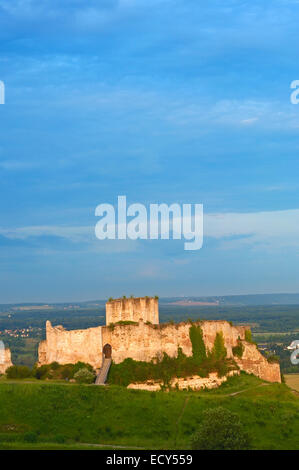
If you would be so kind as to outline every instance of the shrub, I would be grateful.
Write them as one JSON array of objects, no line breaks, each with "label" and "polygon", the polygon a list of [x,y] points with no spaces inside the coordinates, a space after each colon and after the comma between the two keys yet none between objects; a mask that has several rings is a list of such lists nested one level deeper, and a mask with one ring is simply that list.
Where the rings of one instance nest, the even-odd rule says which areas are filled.
[{"label": "shrub", "polygon": [[11,366],[6,370],[6,374],[7,378],[12,379],[22,379],[27,378],[32,376],[32,372],[30,368],[26,366]]},{"label": "shrub", "polygon": [[65,436],[61,435],[62,434],[57,434],[58,435],[55,435],[53,440],[55,440],[53,441],[59,444],[61,444],[65,443],[66,439]]},{"label": "shrub", "polygon": [[232,349],[233,355],[238,357],[241,358],[242,358],[244,350],[244,347],[241,341],[239,339],[238,342],[237,346],[233,347]]},{"label": "shrub", "polygon": [[72,368],[73,370],[73,376],[81,369],[87,369],[91,372],[93,373],[93,368],[90,364],[79,361],[75,364],[74,364]]},{"label": "shrub", "polygon": [[25,433],[24,433],[23,437],[24,441],[29,443],[33,443],[37,442],[38,438],[37,439],[37,434],[34,432],[27,432]]},{"label": "shrub", "polygon": [[33,373],[34,377],[40,380],[44,380],[48,375],[50,371],[50,365],[42,365],[44,366],[37,367],[33,369]]},{"label": "shrub", "polygon": [[267,354],[266,358],[269,363],[279,363],[280,361],[280,360],[279,356],[272,354]]},{"label": "shrub", "polygon": [[221,361],[216,361],[214,365],[214,369],[218,374],[219,377],[221,377],[225,376],[228,372],[228,365],[226,361],[220,360]]},{"label": "shrub", "polygon": [[86,384],[90,384],[94,382],[95,377],[93,373],[89,370],[86,368],[81,368],[75,373],[74,378],[75,379],[77,383]]},{"label": "shrub", "polygon": [[231,412],[221,407],[210,409],[204,411],[201,424],[197,433],[193,435],[191,442],[191,448],[194,450],[241,450],[249,448],[249,438],[247,434],[244,430],[243,426],[237,414]]},{"label": "shrub", "polygon": [[44,365],[40,367],[35,367],[33,370],[33,376],[39,379],[43,380],[47,379],[60,380],[65,379],[63,380],[68,380],[72,379],[77,372],[81,369],[87,369],[93,373],[93,369],[91,365],[80,361],[75,364],[61,364],[54,362],[48,365]]},{"label": "shrub", "polygon": [[51,369],[55,371],[55,370],[59,369],[60,365],[58,362],[52,362],[50,365]]},{"label": "shrub", "polygon": [[61,378],[66,379],[72,379],[74,376],[73,368],[74,368],[73,364],[66,364],[61,367],[61,371],[60,374]]}]

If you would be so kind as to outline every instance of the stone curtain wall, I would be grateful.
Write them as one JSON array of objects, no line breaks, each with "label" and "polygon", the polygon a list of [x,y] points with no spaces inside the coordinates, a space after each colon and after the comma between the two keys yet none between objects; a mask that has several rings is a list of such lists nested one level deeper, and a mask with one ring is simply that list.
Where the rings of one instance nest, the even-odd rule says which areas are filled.
[{"label": "stone curtain wall", "polygon": [[[67,331],[61,326],[53,327],[49,321],[46,325],[46,341],[41,342],[39,348],[39,365],[48,364],[55,361],[62,364],[73,363],[80,361],[89,363],[95,368],[101,367],[103,346],[108,343],[112,346],[112,359],[115,363],[119,363],[128,358],[140,361],[149,361],[158,356],[162,356],[163,352],[173,357],[177,355],[179,346],[187,356],[192,356],[192,346],[189,334],[191,323],[168,324],[154,325],[141,321],[137,324],[122,324],[79,330]],[[242,341],[244,348],[242,359],[234,358],[241,370],[251,373],[265,380],[273,382],[281,382],[279,364],[268,363],[254,344],[245,341],[245,333],[247,327],[232,326],[228,321],[205,321],[194,323],[201,326],[203,333],[203,338],[207,349],[212,350],[217,332],[222,332],[228,357],[233,357],[232,348],[238,345],[238,339]]]},{"label": "stone curtain wall", "polygon": [[[112,347],[112,358],[115,363],[119,363],[129,357],[135,360],[144,361],[149,361],[164,352],[173,357],[177,355],[178,347],[181,347],[184,353],[188,356],[192,356],[192,345],[189,335],[190,323],[152,325],[141,322],[137,325],[116,325],[112,327],[102,327],[103,339],[103,344],[109,343]],[[203,333],[203,338],[207,349],[211,350],[214,344],[215,338],[217,333],[222,332],[228,357],[233,358],[232,348],[238,345],[238,338],[242,341],[244,348],[242,359],[234,357],[240,369],[253,374],[264,380],[272,382],[281,382],[280,371],[279,364],[269,363],[259,351],[255,345],[245,341],[245,332],[249,328],[242,326],[232,326],[228,321],[205,321],[194,323],[201,326]]]},{"label": "stone curtain wall", "polygon": [[[189,330],[191,325],[189,322],[176,324],[162,324],[157,326],[141,322],[137,325],[115,325],[112,327],[102,327],[103,335],[103,344],[108,343],[112,345],[112,358],[115,363],[119,363],[128,357],[142,361],[149,361],[157,355],[164,352],[173,357],[177,355],[178,347],[181,347],[184,353],[188,356],[192,356],[192,346],[189,334]],[[246,327],[237,327],[231,326],[227,321],[207,321],[205,322],[197,322],[196,325],[201,325],[206,346],[209,350],[212,349],[217,332],[223,332],[225,347],[227,348],[228,356],[232,358],[232,347],[237,345],[238,338],[244,340]]]},{"label": "stone curtain wall", "polygon": [[39,365],[48,364],[55,362],[62,364],[71,363],[75,363],[79,361],[85,362],[90,364],[95,368],[101,367],[102,363],[102,352],[103,348],[101,327],[92,328],[81,330],[75,330],[67,331],[61,326],[52,327],[51,323],[47,320],[46,327],[46,340],[41,342],[39,346]]},{"label": "stone curtain wall", "polygon": [[248,327],[242,326],[232,326],[229,322],[225,321],[206,321],[202,322],[201,326],[203,333],[203,337],[207,350],[212,350],[214,344],[215,338],[217,333],[222,332],[224,339],[224,343],[227,350],[227,354],[228,358],[233,357],[232,348],[238,344],[238,339],[245,340],[245,331],[248,330]]},{"label": "stone curtain wall", "polygon": [[6,348],[4,351],[4,362],[1,361],[0,364],[0,374],[4,374],[8,368],[12,366],[13,364],[11,360],[11,352],[9,348]]},{"label": "stone curtain wall", "polygon": [[139,322],[141,319],[145,322],[150,322],[154,324],[159,324],[158,299],[151,297],[142,297],[140,298],[118,299],[110,301],[106,303],[106,325],[123,321],[130,321]]}]

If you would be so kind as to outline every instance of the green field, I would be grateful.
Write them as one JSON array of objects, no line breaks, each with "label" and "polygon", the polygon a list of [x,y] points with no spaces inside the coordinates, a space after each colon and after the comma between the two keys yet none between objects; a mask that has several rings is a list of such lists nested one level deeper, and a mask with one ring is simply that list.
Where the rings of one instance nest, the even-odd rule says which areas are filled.
[{"label": "green field", "polygon": [[213,391],[191,392],[151,392],[132,390],[116,386],[101,387],[78,385],[66,385],[46,382],[0,381],[0,449],[64,449],[101,448],[123,446],[127,448],[138,447],[148,449],[188,449],[191,435],[197,430],[204,409],[222,406],[238,413],[252,440],[252,447],[258,449],[299,449],[299,397],[284,384],[271,384],[265,383],[253,376],[242,374],[241,377],[233,377],[218,389]]},{"label": "green field", "polygon": [[287,385],[294,390],[298,391],[299,393],[299,374],[286,374],[285,376],[285,380]]}]

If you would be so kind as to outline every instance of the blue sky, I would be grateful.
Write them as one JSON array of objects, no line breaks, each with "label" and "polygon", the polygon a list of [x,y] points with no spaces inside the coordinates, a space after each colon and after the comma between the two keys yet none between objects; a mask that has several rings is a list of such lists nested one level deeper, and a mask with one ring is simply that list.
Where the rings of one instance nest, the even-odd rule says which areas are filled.
[{"label": "blue sky", "polygon": [[[290,83],[298,78],[299,2],[288,0],[212,1],[184,0],[0,0],[0,78],[6,86],[6,104],[0,106],[0,174],[1,188],[0,211],[0,303],[11,302],[86,300],[122,295],[214,295],[274,292],[298,292],[299,204],[298,195],[299,107],[290,103]],[[118,195],[126,195],[129,203],[204,203],[204,248],[193,252],[183,251],[183,241],[98,241],[94,234],[96,206],[101,203],[116,203]]]}]

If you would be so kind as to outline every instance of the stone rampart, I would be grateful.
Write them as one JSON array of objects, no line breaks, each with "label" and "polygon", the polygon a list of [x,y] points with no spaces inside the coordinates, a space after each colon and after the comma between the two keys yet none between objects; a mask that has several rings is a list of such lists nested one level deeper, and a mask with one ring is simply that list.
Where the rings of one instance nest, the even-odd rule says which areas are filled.
[{"label": "stone rampart", "polygon": [[75,363],[79,361],[85,362],[90,364],[95,368],[101,367],[102,363],[102,352],[103,348],[102,339],[102,327],[98,327],[80,330],[75,330],[67,331],[61,326],[52,327],[51,323],[47,320],[46,327],[46,340],[41,342],[39,346],[39,365],[48,364],[55,362],[62,364],[71,363]]}]

